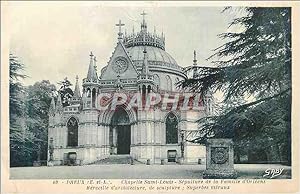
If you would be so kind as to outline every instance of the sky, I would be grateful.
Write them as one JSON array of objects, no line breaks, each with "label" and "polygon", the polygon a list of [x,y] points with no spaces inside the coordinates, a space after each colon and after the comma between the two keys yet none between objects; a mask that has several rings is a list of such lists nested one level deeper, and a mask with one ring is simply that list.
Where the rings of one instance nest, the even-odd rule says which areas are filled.
[{"label": "sky", "polygon": [[10,52],[17,56],[21,62],[25,64],[25,72],[29,77],[24,80],[24,85],[30,85],[42,80],[47,80],[55,84],[67,77],[73,83],[75,83],[75,78],[78,74],[80,82],[87,74],[89,62],[89,55],[92,50],[97,58],[98,73],[106,65],[117,43],[117,35],[118,29],[115,25],[121,19],[128,34],[132,31],[133,25],[136,31],[140,30],[140,25],[142,18],[141,14],[144,10],[147,14],[146,21],[148,25],[148,31],[153,32],[155,25],[157,33],[164,32],[166,39],[166,50],[182,67],[192,65],[193,55],[195,49],[197,53],[198,64],[204,66],[211,66],[211,62],[206,60],[213,53],[213,49],[221,45],[224,42],[216,36],[219,34],[228,31],[228,24],[234,16],[232,12],[221,13],[223,7],[176,6],[172,5],[166,6],[162,6],[157,3],[148,3],[146,4],[136,3],[129,6],[117,4],[108,5],[104,3],[97,2],[89,3],[60,3],[56,2],[40,3],[30,2],[12,4],[8,7],[10,27],[9,33],[10,41]]}]

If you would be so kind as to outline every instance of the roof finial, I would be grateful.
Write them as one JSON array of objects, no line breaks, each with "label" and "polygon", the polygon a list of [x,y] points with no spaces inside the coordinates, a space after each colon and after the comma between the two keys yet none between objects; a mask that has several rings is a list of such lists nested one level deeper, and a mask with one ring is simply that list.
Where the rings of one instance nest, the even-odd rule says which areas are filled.
[{"label": "roof finial", "polygon": [[135,33],[134,24],[132,30],[133,35],[135,35]]},{"label": "roof finial", "polygon": [[143,17],[143,23],[145,23],[145,15],[147,15],[147,13],[145,13],[144,9],[143,12],[141,14]]},{"label": "roof finial", "polygon": [[119,41],[123,40],[122,39],[122,34],[123,36],[121,27],[125,25],[124,23],[123,25],[120,19],[118,24],[115,25],[119,27],[118,38]]},{"label": "roof finial", "polygon": [[196,68],[197,64],[197,61],[196,52],[194,49],[194,53],[193,66],[194,66],[193,69],[193,78],[196,78],[197,76],[197,66]]},{"label": "roof finial", "polygon": [[76,77],[76,83],[78,83],[79,76],[77,74]]},{"label": "roof finial", "polygon": [[90,82],[91,81],[97,80],[97,75],[95,70],[95,66],[93,65],[94,57],[93,53],[91,51],[90,56],[90,62],[88,71],[87,78]]}]

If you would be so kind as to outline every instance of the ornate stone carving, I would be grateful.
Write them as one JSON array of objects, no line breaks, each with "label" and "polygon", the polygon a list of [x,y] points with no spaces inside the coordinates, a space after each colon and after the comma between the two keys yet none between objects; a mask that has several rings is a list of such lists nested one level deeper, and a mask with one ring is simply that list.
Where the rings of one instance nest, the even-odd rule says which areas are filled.
[{"label": "ornate stone carving", "polygon": [[228,148],[224,147],[214,147],[214,149],[213,147],[211,151],[212,153],[212,159],[211,161],[216,164],[223,164],[227,162],[228,160],[229,155],[228,152]]},{"label": "ornate stone carving", "polygon": [[114,67],[112,67],[115,72],[119,74],[123,73],[127,70],[128,66],[128,62],[126,58],[124,57],[117,57],[114,61],[113,66]]}]

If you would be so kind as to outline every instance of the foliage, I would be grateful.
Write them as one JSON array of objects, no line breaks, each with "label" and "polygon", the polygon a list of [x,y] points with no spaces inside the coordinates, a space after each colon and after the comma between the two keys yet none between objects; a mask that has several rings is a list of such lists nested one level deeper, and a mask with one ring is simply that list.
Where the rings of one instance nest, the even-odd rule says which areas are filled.
[{"label": "foliage", "polygon": [[34,85],[28,86],[27,90],[26,105],[26,123],[28,130],[34,134],[34,143],[32,149],[32,160],[36,160],[39,156],[41,160],[47,160],[47,146],[48,126],[49,118],[48,114],[52,96],[54,96],[54,92],[57,88],[47,80],[44,80],[40,82],[36,82]]},{"label": "foliage", "polygon": [[63,107],[68,106],[70,105],[70,101],[72,97],[74,94],[71,88],[69,87],[73,85],[71,83],[67,78],[67,76],[64,80],[59,82],[60,88],[58,92],[62,95],[61,96]]},{"label": "foliage", "polygon": [[28,155],[29,155],[31,151],[28,147],[32,142],[33,134],[26,130],[25,121],[25,117],[24,106],[25,108],[24,99],[25,93],[24,88],[21,82],[22,79],[26,78],[26,76],[22,74],[23,68],[24,70],[24,65],[19,62],[16,56],[10,53],[9,58],[9,70],[10,74],[9,87],[9,107],[10,129],[9,133],[10,135],[10,162],[11,166],[26,165],[26,159]]},{"label": "foliage", "polygon": [[244,9],[245,15],[235,19],[230,23],[229,27],[238,26],[240,30],[239,32],[231,32],[220,34],[219,37],[228,41],[226,43],[215,49],[215,54],[209,58],[215,65],[215,67],[202,67],[198,68],[198,77],[184,80],[181,84],[183,88],[199,92],[204,95],[208,92],[214,92],[219,91],[223,92],[225,104],[241,98],[247,101],[240,101],[234,106],[225,108],[223,111],[216,115],[200,119],[201,125],[201,130],[205,130],[206,134],[202,138],[198,138],[193,141],[198,142],[204,142],[212,133],[217,137],[233,137],[241,146],[250,145],[256,147],[267,147],[276,144],[284,144],[287,157],[290,161],[290,127],[291,117],[290,113],[291,101],[291,12],[290,8],[267,8],[249,7]]},{"label": "foliage", "polygon": [[44,81],[38,82],[31,86],[26,87],[22,85],[22,79],[26,78],[26,75],[22,74],[22,70],[24,70],[24,65],[20,63],[14,55],[10,54],[9,58],[10,66],[10,84],[9,82],[10,90],[9,106],[10,126],[10,166],[27,166],[32,165],[33,161],[37,159],[39,154],[44,161],[47,157],[47,140],[48,118],[48,111],[55,86],[48,81]]}]

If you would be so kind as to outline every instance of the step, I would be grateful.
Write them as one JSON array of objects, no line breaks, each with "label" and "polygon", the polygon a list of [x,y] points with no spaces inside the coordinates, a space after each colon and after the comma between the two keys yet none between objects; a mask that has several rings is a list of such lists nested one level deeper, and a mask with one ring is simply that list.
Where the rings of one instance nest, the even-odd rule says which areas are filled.
[{"label": "step", "polygon": [[95,162],[92,164],[131,164],[131,156],[129,155],[110,155],[108,158],[102,159]]}]

